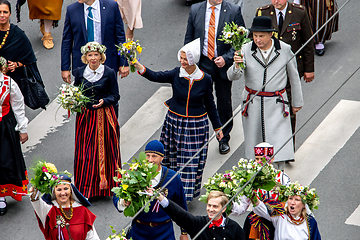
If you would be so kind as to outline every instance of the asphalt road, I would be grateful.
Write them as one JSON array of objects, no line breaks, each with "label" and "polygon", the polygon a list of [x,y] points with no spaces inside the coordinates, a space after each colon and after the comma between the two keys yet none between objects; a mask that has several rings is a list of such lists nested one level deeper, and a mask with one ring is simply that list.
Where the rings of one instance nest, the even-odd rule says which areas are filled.
[{"label": "asphalt road", "polygon": [[[359,0],[351,0],[340,14],[340,21],[339,32],[334,34],[332,40],[326,43],[326,54],[322,57],[315,57],[315,79],[312,83],[302,84],[305,103],[303,108],[298,115],[298,128],[303,127],[296,136],[296,148],[300,147],[338,103],[342,99],[360,101],[359,93],[359,72],[351,76],[360,66],[358,33],[360,29],[356,18],[360,9]],[[316,187],[320,196],[321,204],[315,214],[323,239],[331,240],[344,239],[359,240],[360,226],[344,224],[346,220],[360,204],[359,177],[359,170],[358,166],[360,133],[358,129],[312,182],[311,186]],[[156,1],[143,1],[142,15],[144,22],[144,28],[135,32],[135,36],[140,42],[144,48],[141,61],[144,65],[155,70],[166,70],[178,66],[177,53],[183,43],[189,8],[184,6],[184,0],[158,0]],[[55,46],[53,50],[46,50],[42,45],[38,22],[29,20],[26,5],[22,13],[22,21],[19,25],[26,33],[32,43],[35,52],[38,59],[38,64],[50,98],[54,100],[58,88],[62,82],[60,72],[60,49],[63,23],[62,19],[59,24],[59,28],[53,29],[52,34],[54,38]],[[58,169],[67,169],[72,172],[73,164],[74,138],[74,119],[73,115],[67,123],[55,129],[41,140],[33,150],[26,152],[25,159],[27,166],[31,166],[32,162],[39,158],[55,163]],[[25,198],[20,203],[8,198],[8,213],[0,218],[0,239],[43,239],[29,200]],[[129,119],[156,91],[162,85],[149,82],[136,74],[132,74],[124,79],[119,79],[120,93],[121,97],[119,122],[122,127]],[[132,220],[115,211],[110,198],[95,201],[89,209],[97,215],[95,225],[100,238],[104,239],[111,234],[110,225],[119,231]],[[246,26],[250,27],[256,8],[270,2],[270,0],[253,0],[245,2],[244,15]],[[244,147],[241,145],[225,163],[218,172],[223,172],[237,162],[244,154]],[[234,109],[240,104],[239,97],[242,91],[243,81],[236,81],[233,86],[233,103]],[[205,214],[205,205],[195,200],[189,204],[189,211],[195,214]],[[26,114],[31,122],[41,111],[27,109]],[[66,6],[75,1],[64,0],[62,17],[65,16]],[[328,99],[339,87],[340,89],[312,118],[312,116]],[[11,0],[13,7],[12,22],[16,22],[15,17],[15,0]],[[233,218],[242,225],[244,217]],[[346,0],[338,0],[339,6],[343,4]],[[153,137],[159,137],[157,132]],[[308,172],[303,172],[305,178]],[[333,131],[330,126],[328,131]]]}]

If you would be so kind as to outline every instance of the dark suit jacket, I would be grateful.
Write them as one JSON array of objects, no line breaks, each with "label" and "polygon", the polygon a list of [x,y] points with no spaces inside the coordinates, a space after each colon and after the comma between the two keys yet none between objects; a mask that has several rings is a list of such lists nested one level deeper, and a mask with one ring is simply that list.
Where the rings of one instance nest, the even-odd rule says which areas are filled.
[{"label": "dark suit jacket", "polygon": [[[81,55],[80,48],[87,43],[87,33],[85,25],[84,5],[78,2],[75,2],[67,7],[66,17],[65,19],[61,50],[61,71],[73,69],[84,65],[81,61]],[[102,44],[107,47],[106,54],[107,59],[106,59],[105,64],[117,72],[120,66],[127,65],[127,61],[123,57],[119,58],[115,45],[125,42],[125,36],[123,24],[118,5],[114,0],[99,0],[100,4],[101,26],[101,34]],[[72,66],[70,69],[70,58],[72,61]]]},{"label": "dark suit jacket", "polygon": [[[216,40],[217,52],[218,56],[222,56],[227,64],[224,67],[220,69],[220,74],[223,79],[227,79],[226,72],[229,67],[233,64],[234,49],[232,48],[230,44],[226,44],[222,41],[219,41],[220,36],[222,35],[222,31],[226,23],[234,22],[239,25],[245,26],[240,7],[232,3],[223,0],[221,7],[220,16],[216,36]],[[187,44],[195,39],[200,38],[201,46],[200,51],[202,52],[204,42],[205,28],[205,18],[207,1],[203,1],[205,2],[198,3],[191,6],[191,12],[190,10],[188,21],[184,44]]]},{"label": "dark suit jacket", "polygon": [[[290,44],[292,50],[295,54],[302,46],[312,35],[312,31],[308,15],[306,10],[303,6],[296,4],[288,2],[287,11],[284,20],[282,31],[278,33],[278,38],[286,43]],[[297,61],[298,69],[300,77],[304,76],[304,72],[314,72],[314,42],[312,41],[306,45],[302,51],[297,55]],[[272,27],[278,31],[279,31],[276,16],[275,7],[271,4],[258,8],[256,12],[256,16],[266,16],[271,17],[272,21]],[[295,36],[295,39],[292,37]]]}]

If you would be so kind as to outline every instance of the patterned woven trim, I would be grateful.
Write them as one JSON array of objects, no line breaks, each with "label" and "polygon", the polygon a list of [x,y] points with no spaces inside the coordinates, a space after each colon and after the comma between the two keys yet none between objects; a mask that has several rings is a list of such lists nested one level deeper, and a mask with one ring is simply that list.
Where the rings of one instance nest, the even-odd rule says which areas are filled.
[{"label": "patterned woven trim", "polygon": [[164,154],[157,151],[152,150],[148,150],[144,152],[147,153],[155,153],[162,157],[164,157]]}]

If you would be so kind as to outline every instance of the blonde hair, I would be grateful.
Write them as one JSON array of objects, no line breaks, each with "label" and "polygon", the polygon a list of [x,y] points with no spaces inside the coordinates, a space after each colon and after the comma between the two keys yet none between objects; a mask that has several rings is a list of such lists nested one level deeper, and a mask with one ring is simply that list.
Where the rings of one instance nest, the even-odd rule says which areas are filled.
[{"label": "blonde hair", "polygon": [[[88,53],[90,52],[87,52],[81,56],[81,61],[85,64],[89,64],[89,63],[86,58]],[[103,53],[99,52],[100,56],[101,56],[100,63],[102,64],[104,63],[106,59],[106,55]]]},{"label": "blonde hair", "polygon": [[226,205],[227,204],[229,200],[227,196],[223,192],[219,191],[212,191],[208,194],[207,201],[208,201],[213,198],[217,198],[220,197],[221,199],[220,203],[222,207]]}]

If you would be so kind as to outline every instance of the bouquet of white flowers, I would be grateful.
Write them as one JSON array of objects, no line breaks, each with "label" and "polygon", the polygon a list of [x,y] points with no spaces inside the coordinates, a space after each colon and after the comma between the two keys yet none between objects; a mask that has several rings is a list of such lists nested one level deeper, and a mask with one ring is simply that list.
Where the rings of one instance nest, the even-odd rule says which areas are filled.
[{"label": "bouquet of white flowers", "polygon": [[84,90],[83,84],[78,87],[71,84],[65,83],[59,88],[60,92],[57,97],[57,101],[60,105],[63,108],[68,110],[69,115],[70,117],[70,113],[75,114],[73,113],[77,112],[81,113],[86,104],[87,103],[91,101],[91,99],[83,94]]}]

